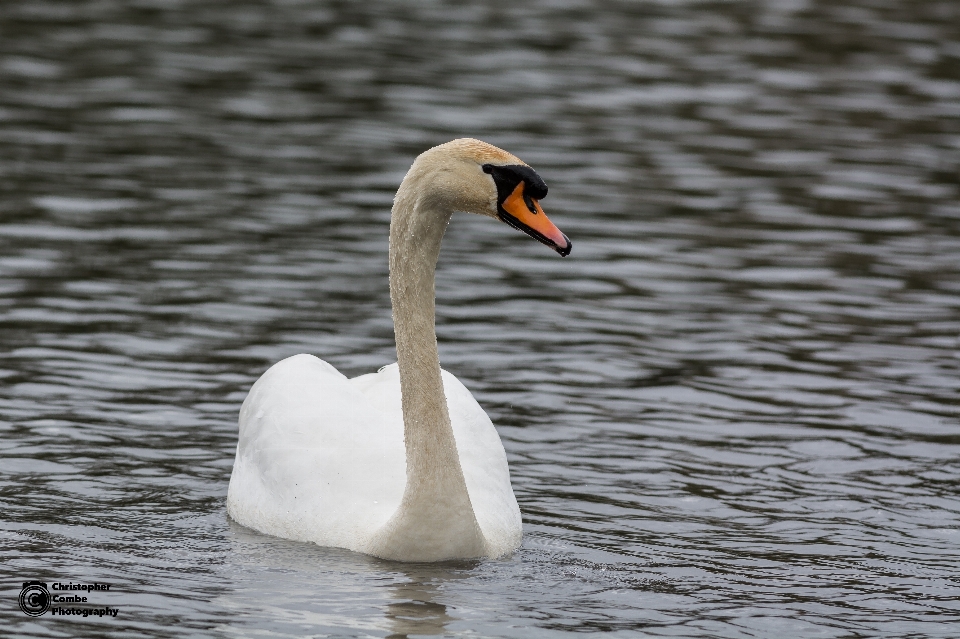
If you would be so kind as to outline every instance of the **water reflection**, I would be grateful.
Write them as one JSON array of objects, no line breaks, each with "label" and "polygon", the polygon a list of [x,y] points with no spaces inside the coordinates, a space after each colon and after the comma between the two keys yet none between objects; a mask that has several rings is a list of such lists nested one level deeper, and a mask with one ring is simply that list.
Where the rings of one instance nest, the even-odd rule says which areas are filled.
[{"label": "water reflection", "polygon": [[[253,609],[270,617],[270,629],[293,629],[307,627],[333,629],[356,626],[358,611],[371,614],[371,602],[365,590],[372,585],[380,589],[379,603],[374,603],[372,608],[381,610],[381,618],[371,617],[362,625],[370,630],[383,630],[393,637],[446,634],[449,624],[460,619],[449,611],[444,591],[458,581],[471,578],[479,566],[479,562],[446,562],[438,564],[407,564],[385,561],[351,552],[273,538],[245,528],[227,519],[231,549],[227,559],[216,571],[223,579],[226,591],[216,597],[218,607],[238,612]],[[249,631],[260,626],[243,615],[237,614],[234,622]]]},{"label": "water reflection", "polygon": [[449,614],[447,606],[441,603],[443,596],[441,588],[446,581],[457,578],[458,573],[463,578],[462,572],[468,572],[472,566],[459,566],[455,569],[448,565],[436,566],[426,566],[411,567],[395,566],[401,574],[406,575],[408,581],[390,587],[390,600],[386,614],[390,633],[388,638],[399,639],[412,635],[424,635],[429,636],[445,634],[449,623],[458,619]]}]

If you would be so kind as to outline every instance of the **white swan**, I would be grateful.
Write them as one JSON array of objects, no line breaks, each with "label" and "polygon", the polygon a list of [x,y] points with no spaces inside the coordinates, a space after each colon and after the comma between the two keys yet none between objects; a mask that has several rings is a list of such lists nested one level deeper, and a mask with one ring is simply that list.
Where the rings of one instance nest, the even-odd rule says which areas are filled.
[{"label": "white swan", "polygon": [[502,556],[518,548],[522,535],[521,514],[511,487],[506,456],[495,427],[467,389],[453,375],[440,369],[435,331],[435,269],[444,232],[454,210],[495,217],[531,235],[566,256],[572,244],[547,218],[537,202],[548,192],[539,175],[513,155],[479,140],[460,139],[432,148],[417,157],[397,192],[392,211],[389,252],[390,286],[399,363],[349,380],[331,365],[311,355],[299,354],[275,364],[254,384],[240,411],[238,448],[227,496],[227,512],[238,523],[274,536],[348,549],[393,560],[420,561]]}]

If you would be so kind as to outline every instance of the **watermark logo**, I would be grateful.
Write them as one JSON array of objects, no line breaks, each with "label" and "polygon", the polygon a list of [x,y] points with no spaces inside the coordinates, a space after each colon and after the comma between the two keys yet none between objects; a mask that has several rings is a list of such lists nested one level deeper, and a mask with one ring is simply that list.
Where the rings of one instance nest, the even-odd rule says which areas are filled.
[{"label": "watermark logo", "polygon": [[24,582],[19,597],[19,606],[25,614],[35,617],[41,616],[49,611],[53,616],[116,617],[119,612],[118,608],[100,607],[90,601],[91,595],[109,592],[112,585],[103,583],[69,583],[54,582],[49,589],[45,582],[37,581]]},{"label": "watermark logo", "polygon": [[50,607],[51,599],[49,592],[45,583],[38,581],[32,581],[28,582],[24,582],[19,597],[19,604],[22,611],[28,615],[36,617],[42,615],[48,611]]}]

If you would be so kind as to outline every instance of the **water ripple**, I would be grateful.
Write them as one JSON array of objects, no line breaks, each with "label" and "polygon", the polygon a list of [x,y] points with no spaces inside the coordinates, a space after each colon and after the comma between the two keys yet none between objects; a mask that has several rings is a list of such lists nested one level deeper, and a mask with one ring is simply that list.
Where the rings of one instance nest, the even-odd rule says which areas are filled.
[{"label": "water ripple", "polygon": [[[960,15],[952,2],[592,3],[334,5],[318,2],[57,2],[6,0],[0,9],[0,257],[0,481],[2,564],[11,598],[25,579],[110,582],[117,620],[31,619],[7,609],[9,632],[26,637],[73,635],[82,628],[106,636],[168,636],[174,624],[197,636],[403,636],[410,634],[548,637],[592,631],[618,636],[789,637],[952,637],[958,619],[960,308],[960,119]],[[447,233],[437,281],[440,357],[472,390],[500,429],[524,519],[525,545],[506,560],[408,566],[258,535],[228,520],[223,505],[235,448],[237,410],[252,382],[274,361],[299,352],[315,352],[352,376],[394,361],[385,260],[389,203],[413,156],[431,145],[462,135],[481,137],[520,154],[551,184],[544,207],[577,247],[562,261],[508,228],[457,215]]]}]

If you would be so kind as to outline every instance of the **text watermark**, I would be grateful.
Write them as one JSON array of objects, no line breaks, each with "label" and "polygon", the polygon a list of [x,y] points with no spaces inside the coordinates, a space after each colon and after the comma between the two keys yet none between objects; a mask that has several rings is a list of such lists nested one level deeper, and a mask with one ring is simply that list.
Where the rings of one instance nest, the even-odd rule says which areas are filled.
[{"label": "text watermark", "polygon": [[54,582],[48,587],[47,582],[37,581],[23,582],[19,598],[19,604],[22,611],[29,616],[38,617],[49,612],[53,616],[101,617],[116,618],[120,609],[97,604],[94,600],[96,594],[111,592],[111,584],[98,582],[86,583],[62,582]]}]

